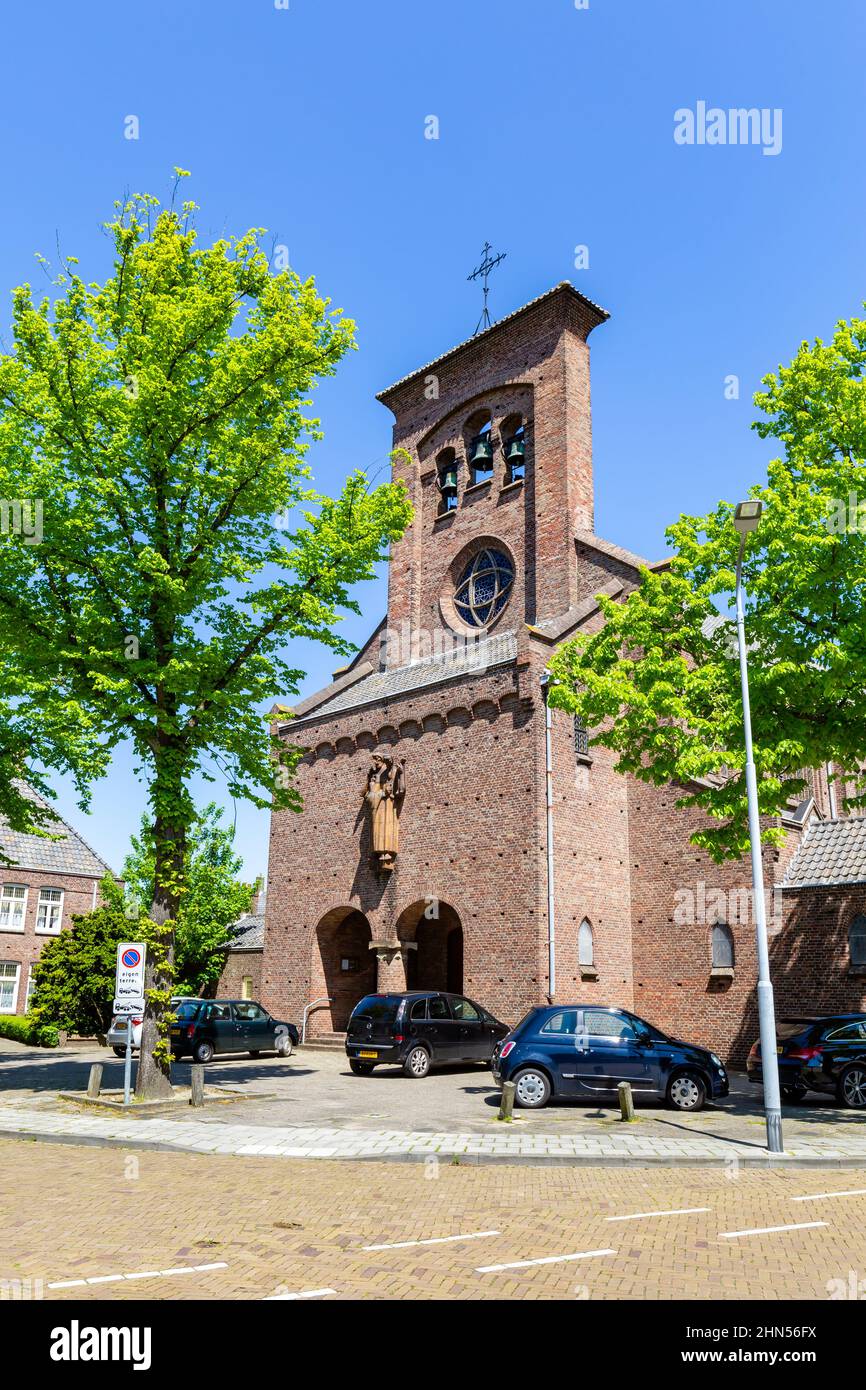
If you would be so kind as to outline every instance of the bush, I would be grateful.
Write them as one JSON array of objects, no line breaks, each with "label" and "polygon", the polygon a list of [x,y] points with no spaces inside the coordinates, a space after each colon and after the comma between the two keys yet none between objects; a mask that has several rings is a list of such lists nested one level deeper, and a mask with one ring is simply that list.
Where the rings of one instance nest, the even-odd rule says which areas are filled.
[{"label": "bush", "polygon": [[59,1045],[59,1032],[56,1026],[42,1023],[27,1015],[23,1016],[0,1015],[0,1036],[34,1046],[55,1047]]}]

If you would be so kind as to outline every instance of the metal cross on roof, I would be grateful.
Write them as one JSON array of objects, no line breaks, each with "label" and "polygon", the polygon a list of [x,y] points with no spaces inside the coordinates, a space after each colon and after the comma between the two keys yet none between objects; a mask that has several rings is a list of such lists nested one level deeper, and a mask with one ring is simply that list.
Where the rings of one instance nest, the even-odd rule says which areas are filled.
[{"label": "metal cross on roof", "polygon": [[482,261],[466,279],[470,281],[474,280],[481,276],[483,285],[483,310],[473,335],[477,335],[482,328],[491,327],[491,320],[488,308],[488,278],[490,271],[506,258],[507,253],[500,253],[493,257],[489,254],[492,250],[490,243],[485,242],[482,252]]}]

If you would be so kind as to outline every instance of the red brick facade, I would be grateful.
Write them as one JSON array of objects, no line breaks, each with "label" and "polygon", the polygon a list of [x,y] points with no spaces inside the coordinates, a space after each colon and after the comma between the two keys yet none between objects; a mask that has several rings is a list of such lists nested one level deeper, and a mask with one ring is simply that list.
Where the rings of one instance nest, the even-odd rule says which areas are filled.
[{"label": "red brick facade", "polygon": [[[26,890],[25,910],[21,927],[13,916],[14,929],[0,925],[0,1013],[25,1013],[32,966],[38,958],[44,945],[57,931],[37,931],[40,889],[55,889],[63,892],[61,930],[72,926],[72,916],[92,911],[98,900],[98,878],[50,872],[41,872],[17,866],[0,866],[0,896],[4,887],[23,886]],[[14,978],[3,966],[12,965],[17,966],[17,974]]]},{"label": "red brick facade", "polygon": [[[509,1023],[550,994],[549,957],[544,670],[557,640],[600,621],[595,594],[625,596],[638,580],[638,558],[593,536],[588,334],[607,316],[566,285],[558,288],[381,394],[395,416],[394,443],[409,452],[394,465],[413,498],[415,520],[390,557],[388,622],[330,688],[297,707],[295,720],[276,724],[285,737],[307,749],[297,775],[305,810],[273,815],[261,997],[274,1014],[295,1019],[313,1002],[310,1034],[343,1029],[352,1004],[371,988],[437,987],[465,991]],[[687,841],[694,822],[674,807],[675,795],[616,775],[606,749],[580,756],[571,719],[554,711],[551,730],[556,998],[623,1004],[676,1033],[740,1060],[754,1038],[754,935],[751,912],[733,928],[736,952],[733,973],[712,973],[710,929],[700,884],[733,896],[750,881],[747,864],[718,868]],[[783,1008],[861,1007],[864,981],[848,975],[844,941],[857,890],[829,906],[807,890],[786,896],[786,926],[774,928],[772,947]],[[470,559],[485,547],[494,547],[514,566],[510,599],[488,626],[484,665],[435,663],[444,643],[471,634],[453,604],[454,591]],[[406,766],[397,868],[382,876],[373,860],[363,795],[372,752],[380,747]],[[469,441],[486,420],[494,446],[493,476],[473,484]],[[512,481],[503,446],[519,424],[526,430],[525,478]],[[441,515],[440,473],[447,462],[458,468],[458,505]],[[796,825],[784,855],[766,855],[768,886],[779,878],[800,834]],[[578,960],[581,922],[592,927],[592,960]],[[825,810],[826,784],[815,785],[818,815]]]}]

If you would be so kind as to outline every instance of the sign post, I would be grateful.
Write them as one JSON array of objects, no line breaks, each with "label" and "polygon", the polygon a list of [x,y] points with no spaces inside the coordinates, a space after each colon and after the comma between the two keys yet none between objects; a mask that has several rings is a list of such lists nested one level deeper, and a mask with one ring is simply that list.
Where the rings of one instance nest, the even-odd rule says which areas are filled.
[{"label": "sign post", "polygon": [[132,1053],[133,1016],[137,1013],[143,1013],[145,1005],[144,992],[144,978],[146,955],[146,945],[140,942],[123,942],[118,945],[117,952],[114,1009],[116,1014],[125,1015],[127,1024],[126,1033],[126,1049],[124,1067],[124,1105],[128,1106],[130,1102]]}]

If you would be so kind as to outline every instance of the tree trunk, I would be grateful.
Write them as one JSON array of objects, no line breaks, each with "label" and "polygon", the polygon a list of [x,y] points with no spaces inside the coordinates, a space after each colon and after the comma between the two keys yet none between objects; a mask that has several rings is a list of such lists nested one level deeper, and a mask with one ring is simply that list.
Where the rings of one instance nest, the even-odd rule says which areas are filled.
[{"label": "tree trunk", "polygon": [[[171,922],[171,933],[162,939],[163,949],[147,949],[145,990],[158,990],[168,995],[172,988],[172,967],[174,959],[174,926],[177,916],[185,857],[185,825],[172,818],[168,818],[157,809],[152,831],[155,855],[154,894],[150,915],[157,927]],[[161,1026],[165,1014],[170,1011],[167,1000],[147,1001],[143,1019],[135,1095],[144,1099],[156,1099],[171,1095],[171,1057],[155,1055],[155,1049],[161,1040],[169,1047],[166,1030]],[[163,798],[156,795],[155,800],[158,809]]]}]

